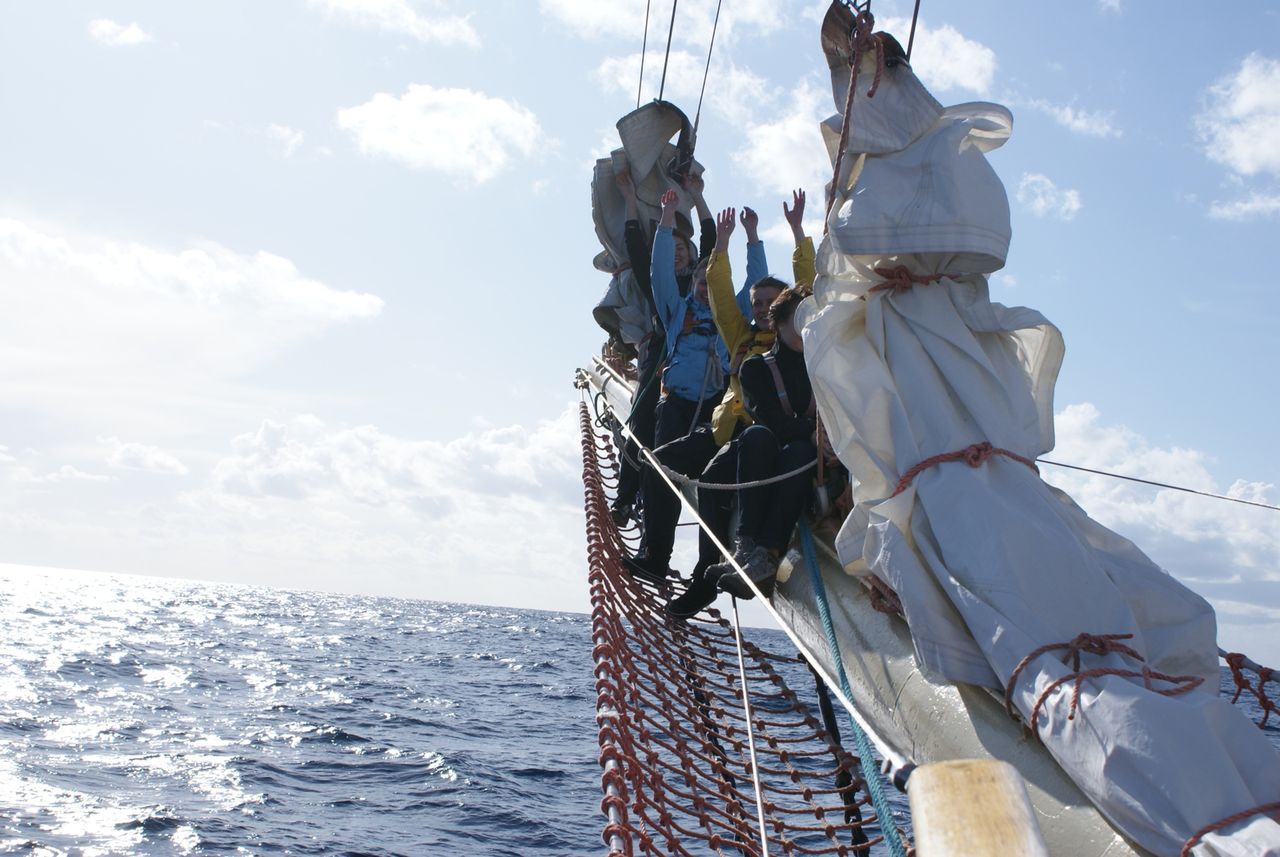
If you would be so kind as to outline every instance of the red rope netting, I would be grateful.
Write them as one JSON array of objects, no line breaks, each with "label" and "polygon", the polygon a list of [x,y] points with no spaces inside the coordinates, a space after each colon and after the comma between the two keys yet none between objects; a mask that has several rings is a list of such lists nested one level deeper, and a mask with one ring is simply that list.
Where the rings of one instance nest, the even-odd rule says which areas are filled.
[{"label": "red rope netting", "polygon": [[[617,463],[611,438],[595,433],[586,403],[582,403],[581,420],[589,575],[604,811],[608,819],[603,835],[612,855],[762,854],[761,839],[734,629],[712,608],[689,622],[670,618],[663,609],[669,588],[631,577],[621,563],[632,533],[618,531],[609,513],[605,487],[613,483]],[[863,833],[863,807],[870,805],[858,775],[858,760],[844,749],[787,684],[782,674],[804,664],[797,658],[772,654],[745,640],[743,648],[754,741],[770,855],[862,855],[883,839]],[[868,828],[874,823],[874,811],[868,811]]]}]

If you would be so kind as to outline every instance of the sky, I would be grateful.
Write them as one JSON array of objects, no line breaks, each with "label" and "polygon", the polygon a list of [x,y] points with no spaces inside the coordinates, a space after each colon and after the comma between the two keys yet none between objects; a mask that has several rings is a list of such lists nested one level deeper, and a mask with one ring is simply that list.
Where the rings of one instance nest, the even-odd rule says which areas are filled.
[{"label": "sky", "polygon": [[[672,5],[653,0],[643,83],[639,78],[645,2],[577,0],[292,0],[199,4],[47,1],[0,6],[0,562],[565,610],[588,609],[574,372],[604,340],[588,313],[607,283],[592,267],[591,164],[618,144],[614,122],[658,91],[694,115],[716,5],[710,0],[679,2],[665,83],[660,78]],[[1280,364],[1280,284],[1272,264],[1280,210],[1280,6],[1256,0],[1206,18],[1200,5],[1131,0],[1082,0],[1076,3],[923,0],[912,56],[915,71],[943,104],[989,99],[1012,109],[1013,139],[990,157],[1010,196],[1014,234],[1007,267],[991,278],[993,300],[1038,308],[1064,331],[1068,352],[1057,390],[1058,460],[1280,505],[1275,367]],[[724,0],[700,120],[698,147],[711,206],[756,207],[774,272],[789,276],[789,236],[779,204],[798,186],[817,200],[830,173],[817,123],[835,111],[817,32],[826,3]],[[1047,467],[1044,475],[1216,605],[1222,644],[1280,666],[1280,514]],[[876,1],[871,11],[906,44],[910,4]]]}]

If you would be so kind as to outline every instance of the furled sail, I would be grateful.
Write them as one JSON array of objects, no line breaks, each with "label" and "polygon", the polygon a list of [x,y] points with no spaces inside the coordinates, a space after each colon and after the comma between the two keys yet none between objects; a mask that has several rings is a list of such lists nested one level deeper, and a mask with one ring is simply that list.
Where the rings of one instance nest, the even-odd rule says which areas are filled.
[{"label": "furled sail", "polygon": [[[839,110],[823,127],[837,169],[813,297],[801,316],[806,358],[825,427],[855,480],[855,508],[839,532],[837,547],[847,572],[875,576],[898,592],[921,666],[936,675],[1000,690],[1076,783],[1119,829],[1156,854],[1175,854],[1204,827],[1280,797],[1280,753],[1217,693],[1216,620],[1208,604],[1159,568],[1132,543],[1090,519],[1069,497],[1039,479],[1033,460],[1053,447],[1053,389],[1065,349],[1059,331],[1037,311],[991,302],[986,277],[1003,266],[1010,238],[1009,209],[1003,186],[985,156],[1010,136],[1013,118],[999,105],[980,103],[941,108],[890,43],[866,32],[850,44],[852,12],[835,2],[823,30]],[[1192,853],[1202,856],[1280,854],[1280,825],[1260,811],[1200,838]],[[853,101],[846,102],[853,49],[858,61]]]}]

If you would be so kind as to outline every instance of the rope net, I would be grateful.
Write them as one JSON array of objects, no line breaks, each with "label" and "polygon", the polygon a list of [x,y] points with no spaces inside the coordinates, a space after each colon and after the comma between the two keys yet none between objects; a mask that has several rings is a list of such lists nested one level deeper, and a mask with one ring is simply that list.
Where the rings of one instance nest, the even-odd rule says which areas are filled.
[{"label": "rope net", "polygon": [[[858,772],[859,763],[788,685],[783,673],[803,675],[804,661],[770,652],[744,639],[742,673],[733,626],[713,608],[688,621],[672,619],[662,609],[671,587],[631,577],[622,564],[624,553],[637,537],[634,529],[618,530],[609,513],[606,491],[616,485],[616,457],[612,438],[596,433],[585,401],[580,408],[590,591],[604,813],[609,818],[602,834],[611,854],[856,855],[876,854],[883,840],[872,811],[862,820],[869,799]],[[741,674],[746,676],[748,707],[744,707]],[[754,772],[758,774],[761,801],[757,804]],[[767,837],[767,850],[762,843],[760,817]]]}]

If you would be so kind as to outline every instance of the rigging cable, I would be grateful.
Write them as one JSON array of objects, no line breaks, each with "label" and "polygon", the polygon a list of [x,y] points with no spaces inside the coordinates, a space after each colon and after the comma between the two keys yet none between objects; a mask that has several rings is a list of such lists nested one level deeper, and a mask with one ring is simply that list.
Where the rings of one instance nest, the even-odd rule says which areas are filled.
[{"label": "rigging cable", "polygon": [[736,597],[732,601],[734,614],[734,631],[738,660],[751,770],[756,801],[757,817],[761,839],[761,857],[769,857],[767,830],[763,797],[759,774],[759,766],[755,746],[751,707],[749,699],[741,630],[741,624]]},{"label": "rigging cable", "polygon": [[704,71],[704,75],[694,122],[692,137],[696,141],[702,103],[709,72],[709,68],[711,60],[721,7],[722,0],[717,0],[717,4],[716,13],[713,22],[713,28],[709,44],[706,65]]},{"label": "rigging cable", "polygon": [[666,49],[664,56],[664,62],[658,99],[660,101],[662,100],[665,86],[665,80],[674,28],[674,21],[678,4],[678,0],[673,0],[673,4]]},{"label": "rigging cable", "polygon": [[918,15],[920,7],[920,0],[916,0],[913,13],[906,55],[907,62],[909,65],[911,56],[914,37],[916,30]]},{"label": "rigging cable", "polygon": [[1238,503],[1276,511],[1280,511],[1280,506],[1204,491],[1135,477],[1098,470],[1076,465],[1067,464],[1046,459],[1040,457],[1036,462],[1051,465],[1144,484]]},{"label": "rigging cable", "polygon": [[647,37],[649,22],[651,0],[646,0],[646,6],[644,32],[640,62],[640,69],[638,86],[637,91],[637,101],[636,106],[638,110],[640,106],[642,90],[645,59],[647,48]]}]

